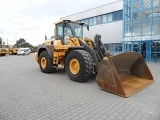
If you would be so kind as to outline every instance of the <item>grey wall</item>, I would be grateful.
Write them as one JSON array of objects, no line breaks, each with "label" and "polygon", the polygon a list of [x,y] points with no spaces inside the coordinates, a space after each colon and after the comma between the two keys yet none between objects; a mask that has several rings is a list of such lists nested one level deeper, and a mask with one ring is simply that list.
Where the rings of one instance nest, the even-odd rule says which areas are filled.
[{"label": "grey wall", "polygon": [[104,44],[109,43],[121,43],[122,37],[122,21],[117,21],[119,22],[113,22],[111,23],[98,25],[94,26],[90,26],[89,31],[86,30],[88,29],[84,29],[84,35],[82,36],[87,37],[88,37],[92,39],[94,38],[95,34],[100,34],[102,39],[102,41]]}]

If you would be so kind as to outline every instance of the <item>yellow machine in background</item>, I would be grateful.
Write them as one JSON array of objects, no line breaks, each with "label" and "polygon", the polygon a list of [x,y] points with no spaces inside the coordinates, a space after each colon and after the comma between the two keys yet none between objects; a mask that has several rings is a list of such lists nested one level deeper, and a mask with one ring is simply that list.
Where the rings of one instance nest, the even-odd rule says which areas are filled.
[{"label": "yellow machine in background", "polygon": [[109,55],[104,46],[101,40],[101,35],[95,35],[94,40],[87,38],[83,38],[83,29],[87,28],[89,31],[89,27],[83,23],[76,22],[68,20],[63,20],[55,24],[55,40],[49,40],[45,41],[42,45],[40,45],[35,55],[35,59],[38,63],[42,72],[45,73],[50,73],[54,72],[59,65],[64,66],[66,72],[69,78],[74,81],[79,82],[85,82],[95,73],[97,74],[96,79],[98,86],[102,89],[106,91],[111,92],[120,96],[128,97],[134,94],[143,89],[152,83],[153,83],[153,78],[151,73],[142,57],[138,53],[134,52],[127,52],[112,56]]},{"label": "yellow machine in background", "polygon": [[0,56],[4,56],[8,54],[9,54],[9,53],[8,49],[4,48],[0,48]]},{"label": "yellow machine in background", "polygon": [[6,54],[13,55],[17,55],[18,51],[18,48],[16,48],[12,45],[0,45],[0,54],[1,56],[5,56]]},{"label": "yellow machine in background", "polygon": [[7,48],[9,51],[9,55],[17,55],[18,51],[18,47],[17,49],[14,45],[9,45],[8,42],[8,38],[7,41],[7,45],[4,45],[6,49]]},{"label": "yellow machine in background", "polygon": [[10,53],[9,52],[9,51],[4,45],[0,45],[0,56],[4,56]]},{"label": "yellow machine in background", "polygon": [[8,48],[10,56],[11,55],[17,55],[18,51],[18,48],[14,48],[16,47],[9,45],[5,46]]}]

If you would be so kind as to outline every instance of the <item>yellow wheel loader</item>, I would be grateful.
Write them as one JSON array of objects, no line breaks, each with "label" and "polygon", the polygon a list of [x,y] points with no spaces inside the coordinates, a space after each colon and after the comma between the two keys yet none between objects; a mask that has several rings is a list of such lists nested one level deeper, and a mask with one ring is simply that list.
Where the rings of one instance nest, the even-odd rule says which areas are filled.
[{"label": "yellow wheel loader", "polygon": [[4,56],[8,54],[9,54],[9,50],[7,48],[6,49],[4,45],[0,45],[0,56]]},{"label": "yellow wheel loader", "polygon": [[4,48],[0,48],[0,56],[4,56],[8,54],[10,52],[8,50]]},{"label": "yellow wheel loader", "polygon": [[18,48],[11,48],[10,46],[9,50],[9,54],[12,55],[17,55],[18,51]]},{"label": "yellow wheel loader", "polygon": [[89,27],[83,23],[76,22],[68,20],[64,20],[59,22],[55,23],[55,30],[54,32],[55,40],[47,40],[41,45],[40,45],[38,49],[35,53],[35,59],[38,63],[42,72],[45,73],[50,73],[54,72],[59,65],[64,66],[66,72],[70,79],[77,82],[84,82],[88,80],[91,75],[95,72],[97,74],[96,81],[99,87],[104,90],[124,97],[128,97],[134,94],[143,89],[152,83],[153,83],[153,79],[152,75],[145,62],[141,56],[135,52],[126,52],[116,55],[110,56],[103,45],[100,35],[95,35],[94,40],[87,38],[82,39],[83,37],[83,29],[88,29],[89,31]]}]

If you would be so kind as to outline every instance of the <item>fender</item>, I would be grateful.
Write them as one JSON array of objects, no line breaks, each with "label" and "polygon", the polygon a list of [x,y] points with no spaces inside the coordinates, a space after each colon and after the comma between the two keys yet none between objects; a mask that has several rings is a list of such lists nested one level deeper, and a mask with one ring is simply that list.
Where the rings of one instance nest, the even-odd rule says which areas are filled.
[{"label": "fender", "polygon": [[47,51],[48,54],[51,59],[53,59],[53,57],[54,47],[50,45],[41,45],[38,50],[38,57],[39,57],[41,52],[46,51]]},{"label": "fender", "polygon": [[66,57],[69,53],[70,51],[75,50],[84,49],[84,47],[82,46],[71,46],[73,47],[69,47],[65,55],[65,59]]}]

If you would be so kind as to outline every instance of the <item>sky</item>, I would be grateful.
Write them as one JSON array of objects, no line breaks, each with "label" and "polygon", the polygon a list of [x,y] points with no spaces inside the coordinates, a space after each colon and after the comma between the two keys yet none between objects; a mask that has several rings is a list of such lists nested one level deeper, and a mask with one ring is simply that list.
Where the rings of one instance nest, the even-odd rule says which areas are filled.
[{"label": "sky", "polygon": [[10,45],[16,44],[16,40],[18,40],[23,37],[26,41],[35,46],[41,44],[45,39],[45,34],[47,35],[47,39],[54,35],[54,23],[59,21],[61,17],[64,17],[70,15],[90,9],[104,5],[119,0],[0,0],[0,36],[5,43],[7,44],[7,40]]}]

